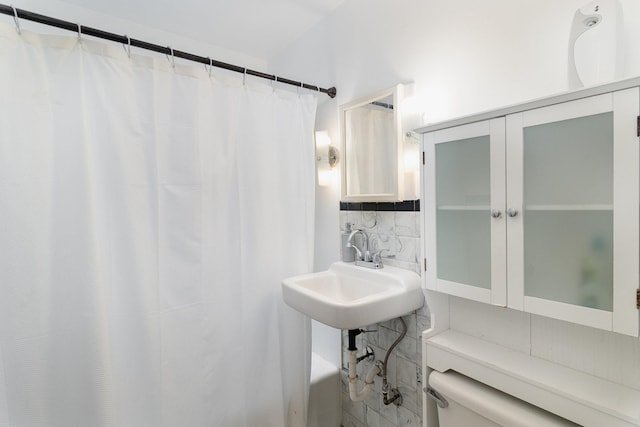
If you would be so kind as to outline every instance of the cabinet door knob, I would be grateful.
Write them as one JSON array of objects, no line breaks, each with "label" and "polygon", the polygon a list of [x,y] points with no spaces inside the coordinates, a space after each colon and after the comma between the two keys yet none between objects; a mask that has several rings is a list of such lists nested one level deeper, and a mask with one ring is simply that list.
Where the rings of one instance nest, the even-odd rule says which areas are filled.
[{"label": "cabinet door knob", "polygon": [[495,209],[491,211],[491,216],[496,219],[501,217],[502,215],[501,211],[496,209]]},{"label": "cabinet door knob", "polygon": [[507,211],[507,215],[512,218],[517,216],[518,214],[518,210],[514,208],[509,208]]}]

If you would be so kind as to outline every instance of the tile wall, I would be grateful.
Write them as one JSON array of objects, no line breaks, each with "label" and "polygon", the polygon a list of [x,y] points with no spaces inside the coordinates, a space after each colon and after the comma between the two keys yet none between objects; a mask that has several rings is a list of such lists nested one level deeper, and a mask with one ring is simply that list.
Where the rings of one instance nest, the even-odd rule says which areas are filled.
[{"label": "tile wall", "polygon": [[[352,402],[348,395],[347,362],[347,331],[343,331],[343,366],[341,378],[342,400],[342,427],[369,427],[422,426],[422,378],[421,367],[422,347],[420,341],[421,331],[430,327],[428,307],[425,307],[404,317],[407,327],[407,334],[390,355],[388,363],[388,381],[392,387],[399,389],[403,397],[403,404],[398,407],[393,404],[384,406],[381,390],[382,380],[379,376],[375,380],[375,388],[363,402]],[[361,229],[369,235],[371,248],[375,251],[386,249],[382,256],[384,264],[407,269],[420,274],[420,222],[419,201],[407,201],[398,203],[340,203],[341,234],[347,222],[355,229]],[[402,327],[399,318],[382,323],[363,327],[367,332],[360,334],[357,338],[358,355],[364,354],[366,346],[370,346],[375,353],[375,360],[371,362],[364,360],[358,364],[358,374],[361,379],[377,360],[384,360],[387,350],[401,333]],[[362,390],[363,384],[359,381],[358,390]]]}]

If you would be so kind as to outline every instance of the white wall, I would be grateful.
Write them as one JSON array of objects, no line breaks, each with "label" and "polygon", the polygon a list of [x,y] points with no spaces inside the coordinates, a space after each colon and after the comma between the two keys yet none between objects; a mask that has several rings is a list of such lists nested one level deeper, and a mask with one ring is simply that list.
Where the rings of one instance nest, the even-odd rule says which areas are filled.
[{"label": "white wall", "polygon": [[[170,46],[176,50],[180,50],[249,68],[260,70],[266,69],[266,61],[231,50],[219,45],[196,40],[165,31],[124,20],[59,0],[12,0],[10,3],[17,8],[71,22],[79,23],[84,26],[92,27],[117,34],[127,35],[132,38],[164,46]],[[21,28],[46,33],[70,35],[70,32],[38,24],[24,20],[20,20]],[[9,24],[13,24],[13,17],[5,15],[0,15],[0,21]],[[151,51],[138,51],[147,55],[153,55]]]},{"label": "white wall", "polygon": [[[337,99],[321,96],[317,119],[317,130],[328,130],[333,141],[339,146],[338,106],[342,104],[399,83],[416,82],[418,110],[425,115],[422,124],[474,113],[566,91],[568,87],[568,39],[574,12],[587,0],[488,0],[480,2],[472,0],[400,0],[392,1],[348,0],[331,15],[269,61],[270,72],[288,75],[326,87],[334,85],[339,89]],[[339,201],[339,189],[337,184],[330,189],[321,189],[318,195],[316,263],[319,269],[339,256],[337,199]],[[626,60],[624,76],[640,76],[640,3],[636,0],[621,0],[625,18]]]},{"label": "white wall", "polygon": [[[268,62],[272,72],[286,74],[327,87],[335,84],[338,91],[337,99],[322,98],[318,111],[318,129],[329,130],[334,141],[338,142],[338,105],[401,82],[415,82],[420,112],[425,112],[425,123],[461,116],[566,91],[568,87],[568,38],[574,12],[589,0],[485,0],[398,0],[394,1],[348,0],[330,16]],[[520,314],[451,299],[451,325],[468,333],[489,338],[502,344],[635,387],[640,389],[639,341],[613,334],[533,316],[525,315],[517,325],[510,324],[510,319]],[[339,186],[318,192],[316,230],[318,238],[316,249],[317,266],[323,267],[328,259],[337,259],[339,255],[339,235],[338,212]],[[640,76],[640,3],[636,0],[621,0],[625,18],[626,63],[623,77]],[[512,328],[507,333],[494,325]],[[549,329],[551,334],[539,333]]]}]

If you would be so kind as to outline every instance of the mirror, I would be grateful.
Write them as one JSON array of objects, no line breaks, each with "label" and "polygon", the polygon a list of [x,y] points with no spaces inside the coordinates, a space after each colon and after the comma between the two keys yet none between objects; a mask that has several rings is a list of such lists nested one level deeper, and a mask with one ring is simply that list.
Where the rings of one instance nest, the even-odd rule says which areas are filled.
[{"label": "mirror", "polygon": [[405,188],[404,155],[404,137],[401,127],[401,110],[400,105],[403,94],[403,85],[398,85],[393,88],[341,106],[340,111],[343,161],[341,161],[342,169],[342,201],[401,201],[408,197],[417,198],[416,194],[406,194]]}]

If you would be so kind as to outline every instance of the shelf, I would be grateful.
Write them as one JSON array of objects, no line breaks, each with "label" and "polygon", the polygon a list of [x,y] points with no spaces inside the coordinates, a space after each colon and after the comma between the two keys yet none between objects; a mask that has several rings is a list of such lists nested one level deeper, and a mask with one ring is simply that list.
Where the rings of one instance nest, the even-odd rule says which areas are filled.
[{"label": "shelf", "polygon": [[525,206],[525,211],[613,211],[613,204],[577,204],[575,205],[529,205]]},{"label": "shelf", "polygon": [[443,205],[437,207],[437,210],[442,211],[489,211],[490,207],[487,205],[479,205],[475,206],[471,205]]},{"label": "shelf", "polygon": [[[575,204],[573,205],[529,205],[525,206],[525,211],[613,211],[613,204]],[[490,206],[486,205],[442,205],[437,207],[437,211],[490,211]]]},{"label": "shelf", "polygon": [[551,412],[587,427],[597,427],[640,426],[640,391],[554,363],[522,353],[452,330],[447,331],[426,340],[426,365],[440,372],[453,370]]}]

